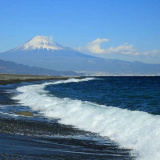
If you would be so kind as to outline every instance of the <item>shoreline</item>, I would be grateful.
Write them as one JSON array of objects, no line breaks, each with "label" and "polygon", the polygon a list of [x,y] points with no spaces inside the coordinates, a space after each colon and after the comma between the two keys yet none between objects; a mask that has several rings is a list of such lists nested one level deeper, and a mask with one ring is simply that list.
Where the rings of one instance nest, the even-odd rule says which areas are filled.
[{"label": "shoreline", "polygon": [[75,78],[80,79],[84,77],[73,77],[73,76],[71,77],[67,76],[69,77],[54,76],[38,75],[28,75],[12,74],[1,74],[0,72],[0,85],[4,85],[17,83],[24,82],[38,81],[45,80],[65,80],[71,78]]},{"label": "shoreline", "polygon": [[[2,142],[0,146],[0,159],[29,159],[27,160],[35,159],[44,160],[57,159],[62,160],[66,159],[70,160],[75,159],[75,160],[88,159],[98,160],[111,159],[120,160],[119,157],[122,159],[132,159],[132,156],[130,154],[131,150],[121,148],[116,144],[109,139],[105,139],[97,134],[80,129],[71,125],[65,125],[60,123],[57,118],[49,120],[38,111],[32,110],[28,105],[24,105],[20,103],[16,100],[10,98],[16,94],[13,90],[18,87],[26,84],[14,84],[12,85],[1,86],[0,90],[2,98],[1,101],[3,107],[1,108],[2,116],[0,116],[0,141]],[[66,77],[44,76],[17,75],[10,74],[0,74],[0,80],[8,84],[16,82],[28,81],[49,80],[59,80],[71,78],[75,78],[80,79],[85,77]],[[27,97],[27,101],[33,100],[35,96]],[[41,84],[41,82],[34,82],[36,83]]]}]

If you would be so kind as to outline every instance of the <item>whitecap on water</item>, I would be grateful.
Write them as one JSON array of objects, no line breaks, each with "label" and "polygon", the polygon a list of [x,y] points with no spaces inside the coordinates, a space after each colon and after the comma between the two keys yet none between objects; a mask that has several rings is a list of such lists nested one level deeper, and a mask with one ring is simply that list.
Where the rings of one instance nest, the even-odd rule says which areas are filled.
[{"label": "whitecap on water", "polygon": [[85,79],[72,79],[53,82],[35,85],[24,86],[17,88],[17,91],[21,92],[21,94],[16,95],[13,99],[19,100],[20,103],[29,106],[33,110],[39,111],[42,114],[49,119],[58,118],[60,123],[68,125],[72,125],[78,128],[83,130],[92,132],[97,133],[101,136],[108,137],[112,140],[118,143],[121,147],[133,150],[133,154],[137,154],[137,159],[142,160],[156,160],[160,159],[160,116],[152,115],[144,112],[138,111],[132,111],[115,107],[95,104],[90,102],[85,102],[78,100],[74,100],[67,98],[58,98],[48,94],[48,92],[44,90],[45,86],[50,84],[73,83],[79,83],[85,81],[94,80],[94,78],[87,78]]}]

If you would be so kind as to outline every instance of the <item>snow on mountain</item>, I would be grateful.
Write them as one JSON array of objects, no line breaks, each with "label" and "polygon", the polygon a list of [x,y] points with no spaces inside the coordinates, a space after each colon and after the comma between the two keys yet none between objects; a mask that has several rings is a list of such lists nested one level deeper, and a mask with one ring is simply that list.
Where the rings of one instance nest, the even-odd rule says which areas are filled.
[{"label": "snow on mountain", "polygon": [[10,61],[16,62],[16,63],[39,67],[53,70],[62,71],[76,71],[81,72],[83,71],[89,73],[105,73],[108,75],[160,75],[160,64],[148,64],[137,62],[129,62],[120,60],[112,59],[106,59],[100,58],[85,54],[71,48],[67,47],[65,47],[54,42],[49,38],[44,36],[37,36],[32,39],[26,43],[14,49],[1,53],[0,54],[0,59]]},{"label": "snow on mountain", "polygon": [[29,50],[43,49],[52,50],[61,50],[65,48],[64,46],[63,48],[63,46],[53,42],[50,37],[49,39],[47,36],[38,36],[40,35],[36,36],[26,43],[16,48],[16,49]]}]

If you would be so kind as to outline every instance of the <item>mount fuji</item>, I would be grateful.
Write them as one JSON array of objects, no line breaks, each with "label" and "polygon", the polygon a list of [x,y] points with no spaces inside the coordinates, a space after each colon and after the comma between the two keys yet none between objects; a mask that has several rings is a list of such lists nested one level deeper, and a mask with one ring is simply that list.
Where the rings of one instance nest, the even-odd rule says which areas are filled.
[{"label": "mount fuji", "polygon": [[21,51],[30,50],[34,50],[38,49],[41,50],[39,49],[54,50],[61,50],[66,48],[61,45],[56,43],[55,43],[51,40],[52,39],[45,36],[35,36],[35,37],[26,43],[14,49],[17,50],[23,50]]},{"label": "mount fuji", "polygon": [[149,64],[138,62],[129,62],[120,60],[110,59],[105,59],[96,57],[82,53],[76,50],[69,47],[64,46],[54,42],[49,38],[45,36],[35,36],[34,38],[24,44],[23,44],[18,47],[8,51],[1,53],[0,54],[0,59],[14,62],[31,66],[41,67],[42,68],[55,70],[60,71],[72,71],[83,72],[92,74],[96,74],[101,75],[99,74],[110,75],[160,75],[160,65],[158,64]]}]

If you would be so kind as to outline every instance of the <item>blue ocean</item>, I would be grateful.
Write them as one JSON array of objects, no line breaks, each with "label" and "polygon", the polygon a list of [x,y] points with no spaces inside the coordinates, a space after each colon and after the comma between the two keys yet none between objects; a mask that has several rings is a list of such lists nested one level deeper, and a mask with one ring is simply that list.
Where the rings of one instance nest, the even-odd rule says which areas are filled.
[{"label": "blue ocean", "polygon": [[[15,85],[11,85],[1,86],[1,108],[0,112],[1,116],[1,120],[9,125],[14,124],[15,128],[8,129],[7,136],[14,134],[20,142],[23,137],[23,142],[27,143],[23,146],[24,150],[16,149],[13,150],[14,153],[24,154],[28,155],[28,159],[39,157],[38,159],[55,159],[86,159],[129,160],[133,159],[142,160],[160,160],[160,84],[160,77],[156,77],[91,77],[80,79],[76,79],[72,78],[67,80],[63,80],[43,82],[23,83]],[[17,113],[15,112],[27,110],[33,112],[35,117],[26,117],[15,114]],[[17,149],[20,146],[18,142]]]}]

